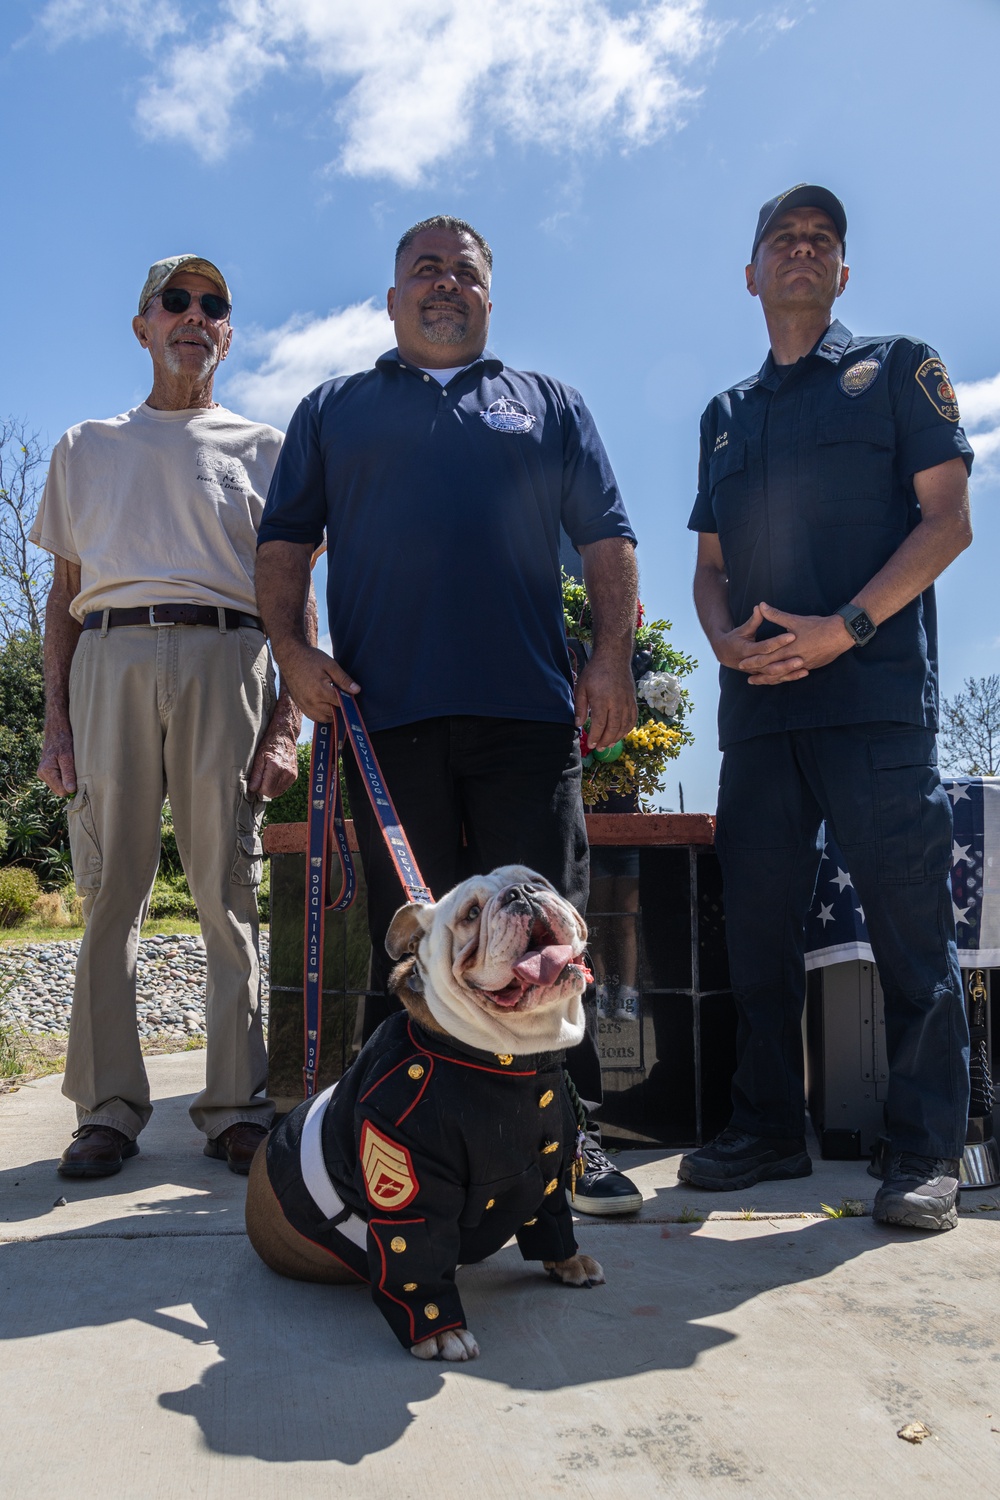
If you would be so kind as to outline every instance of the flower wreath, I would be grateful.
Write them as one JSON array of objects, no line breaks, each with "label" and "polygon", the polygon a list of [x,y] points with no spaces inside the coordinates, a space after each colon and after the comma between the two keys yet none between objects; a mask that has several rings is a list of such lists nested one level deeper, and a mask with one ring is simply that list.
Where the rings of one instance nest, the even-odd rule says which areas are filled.
[{"label": "flower wreath", "polygon": [[[638,795],[640,800],[657,794],[668,761],[677,758],[682,747],[693,742],[693,735],[684,722],[692,704],[687,690],[681,686],[679,679],[692,673],[698,662],[670,645],[666,637],[672,627],[666,619],[646,622],[644,606],[638,603],[634,651],[631,664],[638,704],[638,723],[618,744],[596,752],[589,749],[585,730],[580,733],[584,768],[582,790],[584,803],[591,808],[614,795]],[[562,581],[565,623],[572,650],[578,644],[586,657],[593,642],[593,622],[585,584],[563,572]]]}]

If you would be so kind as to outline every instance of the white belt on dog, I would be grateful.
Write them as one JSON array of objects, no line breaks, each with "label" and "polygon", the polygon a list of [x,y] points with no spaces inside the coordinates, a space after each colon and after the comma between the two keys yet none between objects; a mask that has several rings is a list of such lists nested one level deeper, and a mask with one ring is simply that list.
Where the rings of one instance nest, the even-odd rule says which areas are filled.
[{"label": "white belt on dog", "polygon": [[[314,1202],[328,1220],[335,1220],[346,1213],[346,1208],[327,1171],[322,1146],[322,1126],[326,1109],[337,1086],[336,1082],[314,1098],[305,1119],[300,1144],[300,1162],[303,1182]],[[351,1213],[335,1224],[336,1229],[359,1248],[365,1251],[367,1242],[367,1225],[358,1215]]]}]

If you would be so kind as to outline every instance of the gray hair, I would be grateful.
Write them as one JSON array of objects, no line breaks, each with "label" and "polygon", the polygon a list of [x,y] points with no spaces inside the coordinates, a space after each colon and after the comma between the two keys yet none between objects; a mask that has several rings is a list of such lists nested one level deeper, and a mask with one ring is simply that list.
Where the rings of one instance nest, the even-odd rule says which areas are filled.
[{"label": "gray hair", "polygon": [[413,225],[402,235],[396,247],[394,264],[397,269],[401,258],[416,237],[425,230],[438,229],[471,238],[478,247],[485,262],[489,279],[492,275],[493,259],[491,247],[483,235],[465,220],[449,215],[435,215]]}]

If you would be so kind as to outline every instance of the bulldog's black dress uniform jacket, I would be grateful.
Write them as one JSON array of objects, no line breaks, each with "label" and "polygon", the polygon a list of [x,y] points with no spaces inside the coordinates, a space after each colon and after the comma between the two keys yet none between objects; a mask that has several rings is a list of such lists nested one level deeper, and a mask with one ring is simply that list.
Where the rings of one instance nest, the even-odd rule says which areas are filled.
[{"label": "bulldog's black dress uniform jacket", "polygon": [[373,1298],[405,1348],[443,1330],[467,1326],[455,1279],[456,1266],[482,1261],[515,1235],[524,1259],[562,1260],[576,1253],[571,1213],[564,1190],[574,1151],[576,1122],[564,1083],[561,1052],[513,1057],[474,1050],[420,1027],[405,1014],[396,1014],[381,1025],[340,1081],[327,1107],[322,1125],[322,1149],[327,1172],[344,1205],[367,1224],[367,1250],[362,1250],[326,1219],[302,1180],[299,1145],[311,1100],[299,1105],[273,1131],[267,1145],[267,1174],[287,1220],[298,1232],[337,1257],[371,1285]]}]

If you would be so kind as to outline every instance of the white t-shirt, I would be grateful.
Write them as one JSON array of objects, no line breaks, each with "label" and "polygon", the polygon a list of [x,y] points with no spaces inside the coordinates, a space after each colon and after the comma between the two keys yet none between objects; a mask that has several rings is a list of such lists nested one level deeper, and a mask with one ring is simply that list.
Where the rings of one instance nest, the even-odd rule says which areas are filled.
[{"label": "white t-shirt", "polygon": [[257,529],[282,440],[281,432],[221,408],[162,411],[144,404],[120,416],[81,423],[65,433],[54,449],[41,504],[30,534],[31,541],[81,567],[81,590],[71,604],[71,614],[81,622],[89,611],[163,603],[195,603],[256,613],[254,574]]},{"label": "white t-shirt", "polygon": [[464,366],[445,368],[438,368],[420,367],[428,375],[434,378],[443,386],[450,382],[451,379],[461,371],[470,367],[468,364]]}]

